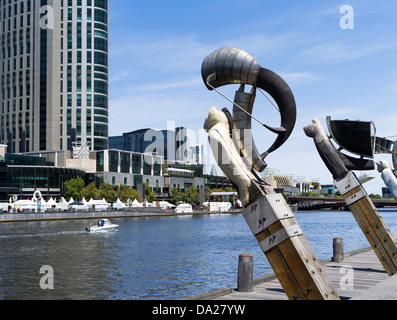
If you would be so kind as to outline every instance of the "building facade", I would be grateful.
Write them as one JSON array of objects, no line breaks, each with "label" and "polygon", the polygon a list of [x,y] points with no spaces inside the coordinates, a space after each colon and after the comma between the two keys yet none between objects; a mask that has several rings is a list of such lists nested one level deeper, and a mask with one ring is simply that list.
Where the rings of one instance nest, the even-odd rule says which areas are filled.
[{"label": "building facade", "polygon": [[90,144],[92,151],[108,148],[108,0],[0,0],[0,30],[1,38],[0,61],[0,112],[0,143],[8,144],[8,152],[28,152],[46,150],[70,150],[73,141]]},{"label": "building facade", "polygon": [[184,127],[176,127],[175,130],[165,129],[167,130],[160,130],[147,128],[145,129],[140,129],[130,132],[124,133],[120,136],[113,136],[109,137],[109,148],[125,150],[142,153],[149,153],[164,157],[166,163],[170,165],[176,165],[191,164],[204,165],[204,170],[206,170],[206,155],[204,145],[200,144],[190,144],[189,137],[188,138],[189,130]]},{"label": "building facade", "polygon": [[98,182],[97,186],[99,189],[102,183],[109,183],[115,188],[122,184],[128,187],[132,186],[136,189],[142,184],[148,183],[150,188],[157,193],[162,193],[164,182],[162,171],[163,158],[148,154],[144,154],[122,150],[110,149],[98,151],[92,152],[91,151],[90,158],[96,160],[96,170],[95,177]]}]

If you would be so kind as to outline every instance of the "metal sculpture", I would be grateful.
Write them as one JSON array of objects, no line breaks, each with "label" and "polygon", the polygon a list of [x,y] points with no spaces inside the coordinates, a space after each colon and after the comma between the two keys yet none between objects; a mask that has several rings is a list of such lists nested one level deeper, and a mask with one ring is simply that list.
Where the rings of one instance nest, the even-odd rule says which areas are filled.
[{"label": "metal sculpture", "polygon": [[397,201],[397,178],[390,166],[390,165],[387,160],[382,160],[376,162],[378,172],[382,173],[381,174],[381,177],[385,184],[388,188],[390,192]]},{"label": "metal sculpture", "polygon": [[[242,135],[238,141],[239,146],[245,156],[257,171],[262,172],[266,167],[264,160],[267,155],[280,147],[289,137],[295,125],[296,117],[296,106],[294,97],[291,90],[286,82],[277,74],[267,69],[261,67],[255,59],[243,50],[232,47],[225,47],[217,50],[204,59],[202,66],[202,77],[205,84],[209,90],[215,90],[221,94],[217,89],[222,86],[230,84],[241,84],[240,88],[236,93],[234,102],[229,99],[233,104],[233,129],[245,129],[248,133],[251,128],[251,119],[253,119],[269,130],[277,134],[277,138],[271,146],[266,152],[259,154],[254,143],[252,141],[252,148],[249,153],[244,147],[244,136]],[[257,89],[264,90],[270,94],[277,104],[281,118],[281,123],[280,127],[276,128],[266,125],[252,115],[252,111]],[[251,85],[253,87],[250,93],[244,92],[245,85]]]},{"label": "metal sculpture", "polygon": [[[238,188],[244,206],[243,215],[283,287],[285,292],[290,299],[340,299],[324,272],[319,261],[314,253],[288,205],[281,194],[277,194],[258,174],[266,168],[265,157],[280,147],[289,137],[295,125],[296,117],[296,109],[295,100],[291,90],[285,81],[275,73],[260,66],[258,62],[247,53],[240,49],[231,46],[217,50],[204,59],[202,66],[202,77],[207,88],[218,92],[233,104],[233,116],[226,108],[221,111],[212,106],[203,126],[208,133],[211,148],[219,166],[228,177]],[[264,90],[272,96],[280,112],[281,120],[280,127],[275,128],[264,124],[252,115],[257,90]],[[259,153],[253,140],[251,128],[252,118],[277,135],[273,144],[263,153]],[[233,101],[216,89],[228,84],[241,84]],[[252,86],[250,92],[244,92],[246,84]]]},{"label": "metal sculpture", "polygon": [[[335,185],[345,201],[367,239],[371,245],[378,258],[390,276],[397,272],[397,253],[396,240],[370,199],[362,185],[351,170],[370,170],[374,169],[373,152],[373,146],[374,136],[367,133],[362,135],[362,128],[369,124],[358,121],[343,120],[340,124],[344,129],[344,134],[338,134],[340,129],[337,122],[336,127],[331,125],[329,117],[328,120],[330,131],[334,131],[330,138],[339,137],[337,142],[342,148],[347,145],[361,158],[350,157],[335,148],[325,130],[319,121],[314,119],[310,125],[304,127],[304,131],[307,136],[313,139],[316,147],[320,156],[333,176]],[[357,150],[367,150],[361,153]],[[362,148],[363,144],[368,147]]]}]

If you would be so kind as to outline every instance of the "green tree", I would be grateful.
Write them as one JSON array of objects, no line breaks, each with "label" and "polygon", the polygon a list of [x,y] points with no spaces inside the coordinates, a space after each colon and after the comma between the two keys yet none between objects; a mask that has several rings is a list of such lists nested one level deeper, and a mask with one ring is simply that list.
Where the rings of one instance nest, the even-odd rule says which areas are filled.
[{"label": "green tree", "polygon": [[103,198],[108,202],[114,202],[116,199],[116,192],[113,188],[111,184],[107,183],[103,183],[101,187],[100,193],[100,197],[101,199]]},{"label": "green tree", "polygon": [[77,178],[66,181],[64,185],[65,190],[64,195],[66,200],[70,200],[72,198],[78,201],[82,199],[82,191],[85,185],[84,181],[82,178],[78,177]]},{"label": "green tree", "polygon": [[119,184],[118,190],[116,194],[116,197],[120,199],[123,202],[125,202],[130,199],[133,201],[134,199],[138,199],[136,200],[140,201],[140,194],[138,191],[131,187],[126,187],[125,185],[121,184],[120,186]]},{"label": "green tree", "polygon": [[121,184],[118,187],[117,193],[116,194],[116,198],[120,199],[121,202],[126,202],[128,199],[129,198],[128,193],[128,189],[125,185]]},{"label": "green tree", "polygon": [[100,192],[96,187],[94,182],[91,182],[88,186],[84,187],[82,191],[82,195],[87,201],[91,199],[91,198],[95,200],[98,199],[99,199],[100,193]]},{"label": "green tree", "polygon": [[145,198],[148,202],[152,202],[155,201],[155,194],[150,187],[148,182],[146,182],[145,185]]},{"label": "green tree", "polygon": [[195,186],[193,186],[186,190],[185,195],[186,193],[186,198],[187,202],[191,204],[192,203],[198,204],[200,201],[200,196],[199,189]]},{"label": "green tree", "polygon": [[126,200],[131,199],[132,202],[135,199],[137,199],[137,201],[142,201],[141,197],[140,192],[133,188],[134,187],[129,187],[128,190],[128,199]]},{"label": "green tree", "polygon": [[171,190],[171,196],[170,201],[175,204],[182,201],[183,202],[187,201],[186,200],[185,193],[178,190],[178,188],[174,187]]}]

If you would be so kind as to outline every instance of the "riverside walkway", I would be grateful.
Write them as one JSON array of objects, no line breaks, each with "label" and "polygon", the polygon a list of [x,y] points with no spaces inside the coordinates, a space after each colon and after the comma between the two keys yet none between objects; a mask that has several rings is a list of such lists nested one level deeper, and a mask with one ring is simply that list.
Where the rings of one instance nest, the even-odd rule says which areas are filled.
[{"label": "riverside walkway", "polygon": [[[340,263],[330,262],[324,262],[324,269],[341,300],[397,300],[397,275],[389,277],[381,264],[372,249],[370,247],[345,255],[344,261]],[[254,279],[254,292],[239,292],[230,288],[216,290],[190,297],[183,298],[183,299],[222,300],[288,300],[281,285],[274,274]]]},{"label": "riverside walkway", "polygon": [[[120,210],[90,211],[76,211],[74,210],[62,212],[21,213],[0,213],[0,223],[19,222],[40,221],[63,220],[89,219],[118,218],[130,218],[153,217],[180,216],[214,214],[203,210],[193,210],[193,212],[187,213],[175,213],[174,210],[164,210],[157,207],[151,208],[131,208]],[[241,214],[241,210],[229,210],[229,211],[217,213],[215,214]]]}]

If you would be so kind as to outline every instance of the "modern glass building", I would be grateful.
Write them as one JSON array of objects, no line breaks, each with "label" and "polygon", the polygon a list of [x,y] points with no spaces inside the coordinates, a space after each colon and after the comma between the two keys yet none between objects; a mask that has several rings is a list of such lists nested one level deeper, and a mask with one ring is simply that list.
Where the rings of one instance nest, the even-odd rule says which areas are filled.
[{"label": "modern glass building", "polygon": [[108,145],[108,0],[0,0],[0,32],[1,36],[0,59],[0,142],[8,145],[8,152],[33,152],[43,150],[70,150],[72,142],[88,143],[92,150],[106,149]]},{"label": "modern glass building", "polygon": [[145,154],[123,150],[109,149],[93,152],[90,154],[92,159],[95,154],[96,164],[96,172],[97,188],[99,188],[103,182],[111,184],[115,188],[122,184],[128,187],[131,186],[138,190],[139,185],[143,183],[148,183],[150,188],[160,195],[164,186],[163,171],[163,166],[164,161],[163,157],[150,154]]},{"label": "modern glass building", "polygon": [[35,191],[40,191],[43,196],[47,199],[54,197],[59,198],[63,195],[65,182],[69,180],[78,177],[87,180],[88,176],[84,170],[75,168],[55,166],[47,161],[44,157],[28,156],[17,154],[11,154],[5,153],[5,157],[0,157],[0,202],[8,201],[10,197],[16,196],[20,199],[26,199],[32,196]]},{"label": "modern glass building", "polygon": [[155,154],[163,157],[169,163],[183,163],[189,161],[187,129],[183,127],[178,127],[174,130],[160,130],[148,128],[125,133],[121,136],[117,136],[109,137],[109,144],[111,149],[119,149],[142,153],[146,153]]}]

